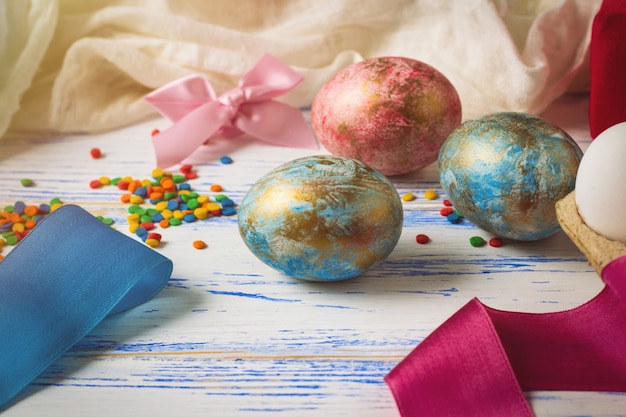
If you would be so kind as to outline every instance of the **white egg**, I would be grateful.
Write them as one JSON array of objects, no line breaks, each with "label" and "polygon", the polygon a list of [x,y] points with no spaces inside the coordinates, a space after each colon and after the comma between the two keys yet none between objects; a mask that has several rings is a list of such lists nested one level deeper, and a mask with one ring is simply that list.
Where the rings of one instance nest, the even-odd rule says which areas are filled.
[{"label": "white egg", "polygon": [[620,215],[615,215],[626,208],[626,122],[622,122],[607,129],[597,136],[589,146],[583,156],[577,174],[575,188],[576,203],[580,216],[589,227],[599,234],[609,239],[626,243],[626,223]]}]

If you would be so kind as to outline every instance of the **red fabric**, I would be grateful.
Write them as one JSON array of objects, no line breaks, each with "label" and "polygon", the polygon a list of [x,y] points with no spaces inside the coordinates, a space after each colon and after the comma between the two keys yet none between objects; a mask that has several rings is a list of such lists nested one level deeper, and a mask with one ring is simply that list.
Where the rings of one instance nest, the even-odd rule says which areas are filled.
[{"label": "red fabric", "polygon": [[626,391],[626,327],[623,322],[626,315],[626,255],[610,263],[601,274],[607,286],[594,299],[577,308],[561,312],[540,314],[509,312],[489,308],[476,299],[472,300],[421,343],[387,375],[386,379],[403,417],[445,417],[449,416],[514,417],[532,417],[533,413],[523,394],[523,390]]},{"label": "red fabric", "polygon": [[590,97],[589,120],[591,137],[595,138],[608,127],[626,120],[626,0],[604,0],[600,9],[593,22],[590,50]]}]

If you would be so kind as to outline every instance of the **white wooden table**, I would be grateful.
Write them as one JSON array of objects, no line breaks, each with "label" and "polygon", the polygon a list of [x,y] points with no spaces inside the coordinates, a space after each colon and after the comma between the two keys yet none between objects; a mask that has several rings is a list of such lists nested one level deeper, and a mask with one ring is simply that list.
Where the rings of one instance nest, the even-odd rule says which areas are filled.
[{"label": "white wooden table", "polygon": [[[405,204],[404,230],[397,248],[384,262],[360,277],[335,283],[315,283],[288,278],[261,263],[250,253],[239,236],[235,215],[163,230],[163,244],[157,250],[174,261],[173,277],[165,289],[152,300],[128,312],[106,319],[27,388],[20,401],[4,412],[2,417],[47,416],[263,416],[268,415],[389,417],[399,415],[383,377],[427,335],[475,295],[493,308],[544,313],[578,306],[598,293],[603,285],[586,260],[562,232],[540,242],[508,242],[501,248],[470,246],[470,236],[491,237],[466,221],[454,226],[438,213],[444,197],[434,164],[418,173],[392,179],[399,193],[412,192],[419,198]],[[155,166],[149,135],[153,127],[166,128],[170,122],[159,119],[114,132],[78,137],[9,139],[0,140],[0,207],[19,201],[35,205],[59,196],[64,202],[78,204],[94,214],[113,218],[117,229],[127,234],[126,205],[118,201],[121,193],[115,186],[92,190],[88,182],[101,176],[148,178]],[[215,162],[196,166],[200,178],[190,181],[196,191],[211,195],[210,184],[220,183],[229,197],[239,204],[249,187],[266,172],[286,161],[321,152],[275,147],[249,139],[236,139],[215,150]],[[606,393],[528,392],[536,416],[626,416],[626,395]],[[585,148],[589,144],[585,96],[567,96],[555,103],[543,116],[559,124]],[[430,202],[422,197],[426,189],[438,190],[440,198]],[[430,235],[431,243],[419,246],[414,240],[417,233]],[[209,246],[204,250],[193,249],[192,240],[203,239]],[[92,160],[89,150],[99,146],[105,157]],[[227,166],[218,162],[221,155],[229,155],[235,162]],[[20,179],[27,177],[36,181],[33,187],[22,187]]]}]

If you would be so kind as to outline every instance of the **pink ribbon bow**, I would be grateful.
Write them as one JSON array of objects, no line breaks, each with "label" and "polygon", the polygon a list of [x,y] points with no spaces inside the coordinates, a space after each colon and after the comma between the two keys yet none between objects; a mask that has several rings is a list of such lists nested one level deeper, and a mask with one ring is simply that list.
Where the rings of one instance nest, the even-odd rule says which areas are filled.
[{"label": "pink ribbon bow", "polygon": [[302,81],[302,77],[287,66],[270,55],[265,55],[257,63],[240,81],[238,86],[217,97],[209,82],[202,76],[192,75],[172,82],[145,96],[145,101],[174,123],[170,128],[155,135],[153,141],[158,167],[168,168],[184,160],[197,150],[211,138],[217,135],[227,138],[232,138],[243,134],[247,134],[272,144],[313,149],[317,148],[317,143],[310,128],[299,109],[272,99],[290,90]]}]

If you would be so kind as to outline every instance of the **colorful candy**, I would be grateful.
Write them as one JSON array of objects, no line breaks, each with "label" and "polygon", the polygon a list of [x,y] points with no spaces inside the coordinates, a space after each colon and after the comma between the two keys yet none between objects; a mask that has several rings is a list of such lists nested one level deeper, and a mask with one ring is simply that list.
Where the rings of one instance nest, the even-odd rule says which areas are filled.
[{"label": "colorful candy", "polygon": [[[166,228],[199,221],[204,221],[212,217],[223,216],[228,216],[236,214],[235,203],[224,194],[217,194],[212,198],[194,191],[187,180],[197,176],[191,164],[185,164],[180,167],[181,174],[170,173],[156,167],[151,172],[152,178],[140,180],[132,177],[118,177],[108,181],[99,181],[99,186],[112,185],[125,192],[120,198],[121,202],[129,204],[127,220],[130,232],[138,236],[149,246],[155,248],[159,246],[161,241],[161,235],[151,232],[156,228]],[[213,184],[209,189],[214,192],[220,192],[224,188],[218,184]],[[153,206],[149,208],[143,207],[147,202]]]},{"label": "colorful candy", "polygon": [[[12,246],[18,243],[34,228],[41,219],[63,204],[58,198],[54,198],[49,203],[44,203],[37,205],[32,204],[27,204],[22,201],[17,201],[10,205],[3,207],[0,211],[0,252],[3,246]],[[0,254],[0,260],[3,258]]]}]

